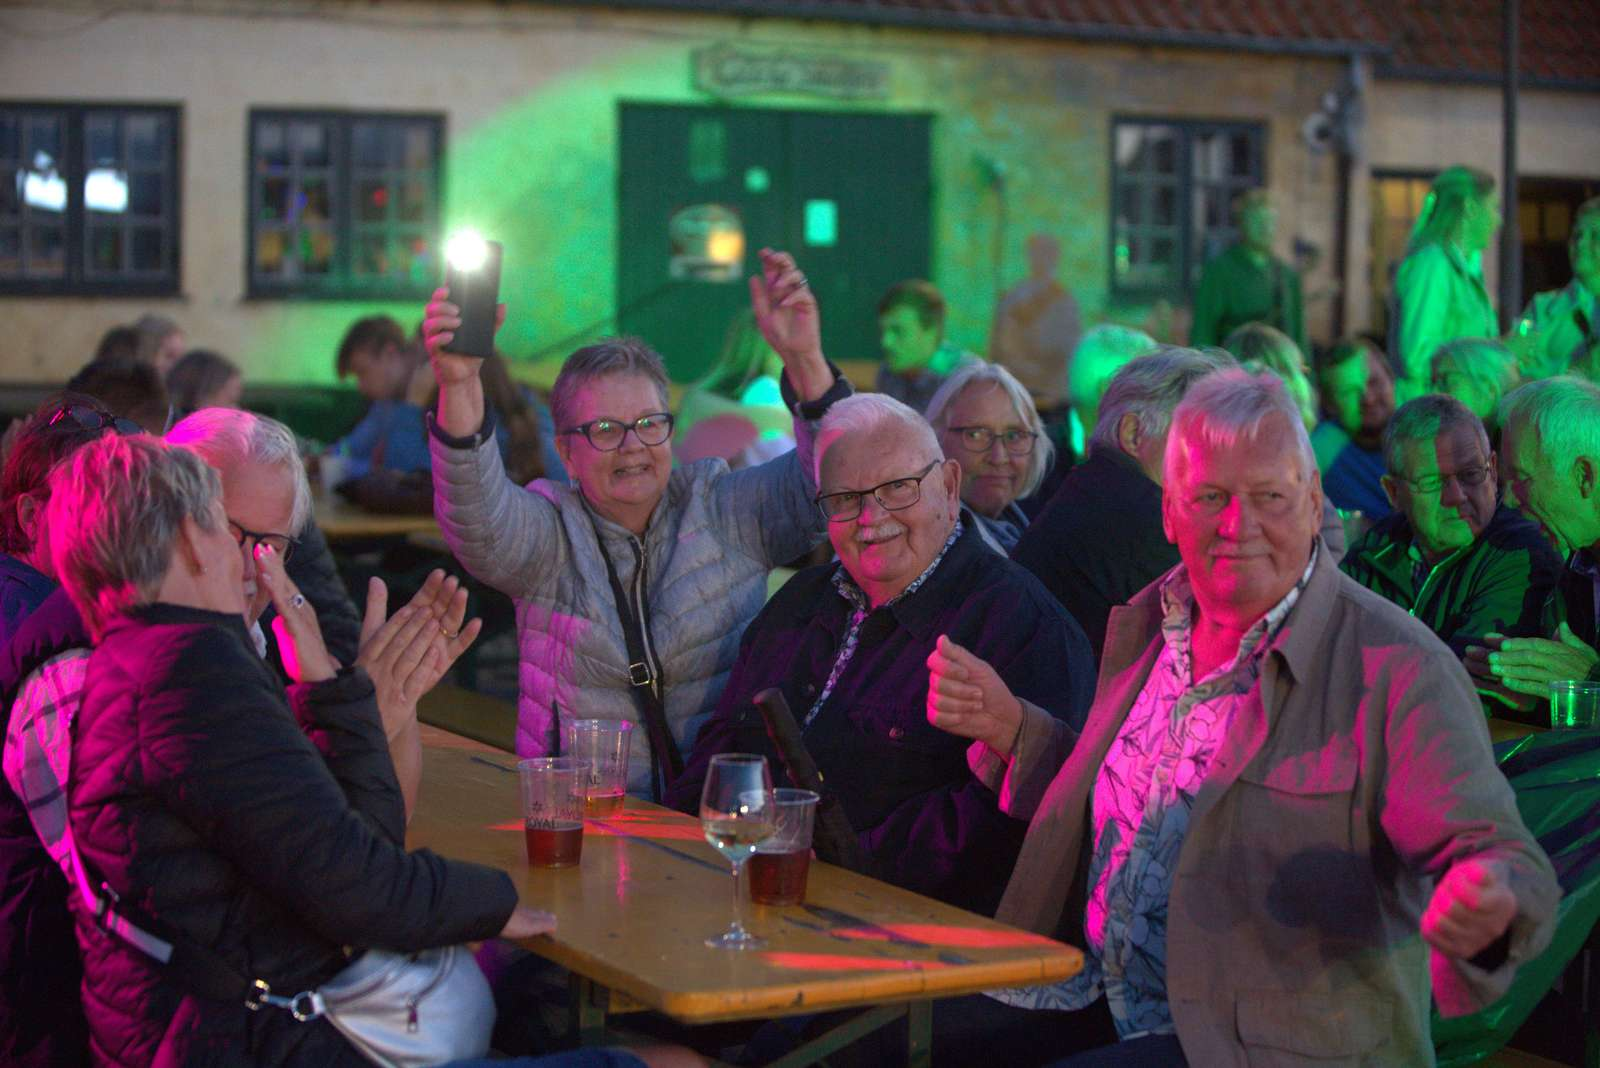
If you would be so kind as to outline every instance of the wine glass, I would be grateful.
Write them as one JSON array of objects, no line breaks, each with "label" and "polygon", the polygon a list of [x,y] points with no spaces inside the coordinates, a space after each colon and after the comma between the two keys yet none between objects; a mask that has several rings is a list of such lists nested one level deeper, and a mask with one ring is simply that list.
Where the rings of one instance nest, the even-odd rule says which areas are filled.
[{"label": "wine glass", "polygon": [[769,769],[765,758],[758,755],[732,753],[714,756],[711,760],[702,795],[700,812],[704,834],[709,842],[730,862],[734,881],[734,919],[728,931],[705,941],[712,948],[747,949],[763,947],[766,943],[743,928],[741,873],[757,844],[772,835],[775,829],[775,801]]}]

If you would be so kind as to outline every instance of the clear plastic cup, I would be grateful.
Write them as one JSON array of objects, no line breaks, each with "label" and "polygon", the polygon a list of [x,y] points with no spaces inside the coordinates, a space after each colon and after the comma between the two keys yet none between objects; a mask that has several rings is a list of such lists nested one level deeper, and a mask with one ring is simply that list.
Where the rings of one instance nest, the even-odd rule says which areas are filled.
[{"label": "clear plastic cup", "polygon": [[1600,724],[1600,683],[1572,680],[1550,682],[1551,723],[1552,729],[1592,729]]},{"label": "clear plastic cup", "polygon": [[772,836],[758,844],[750,862],[751,896],[754,902],[765,905],[800,905],[804,900],[817,806],[820,798],[815,792],[801,789],[781,788],[776,790],[776,828]]},{"label": "clear plastic cup", "polygon": [[561,727],[562,754],[583,762],[586,766],[583,788],[585,817],[590,818],[605,818],[621,810],[625,796],[633,723],[624,720],[576,719],[563,721]]},{"label": "clear plastic cup", "polygon": [[578,865],[581,860],[584,798],[582,787],[585,766],[579,761],[565,757],[528,758],[518,762],[528,858],[532,866],[556,868]]}]

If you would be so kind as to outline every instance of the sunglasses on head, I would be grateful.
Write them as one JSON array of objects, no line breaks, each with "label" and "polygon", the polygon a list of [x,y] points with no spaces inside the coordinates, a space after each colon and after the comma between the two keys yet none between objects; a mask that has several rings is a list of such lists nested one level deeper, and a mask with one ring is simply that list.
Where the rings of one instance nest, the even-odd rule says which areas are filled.
[{"label": "sunglasses on head", "polygon": [[59,408],[46,425],[53,426],[69,418],[84,430],[95,430],[109,428],[122,435],[138,434],[144,432],[143,428],[132,420],[84,405],[70,405]]}]

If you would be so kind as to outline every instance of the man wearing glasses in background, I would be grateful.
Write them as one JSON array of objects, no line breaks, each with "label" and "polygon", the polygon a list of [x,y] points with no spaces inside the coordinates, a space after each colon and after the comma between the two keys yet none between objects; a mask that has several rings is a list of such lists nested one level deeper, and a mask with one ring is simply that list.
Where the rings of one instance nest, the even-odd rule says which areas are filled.
[{"label": "man wearing glasses in background", "polygon": [[964,742],[930,726],[927,710],[935,692],[966,699],[1003,682],[1013,695],[1077,726],[1092,697],[1094,663],[1081,630],[1033,576],[987,547],[975,530],[959,522],[961,463],[944,457],[930,424],[905,405],[879,393],[839,400],[821,421],[817,438],[817,501],[839,561],[800,572],[776,594],[746,631],[728,685],[667,800],[680,809],[693,810],[711,757],[723,751],[759,752],[776,758],[751,698],[769,687],[780,687],[829,788],[841,803],[878,878],[974,911],[993,913],[1019,849],[1025,825],[1001,814],[995,794],[968,771]]},{"label": "man wearing glasses in background", "polygon": [[[1382,437],[1386,473],[1381,483],[1396,512],[1376,525],[1351,548],[1340,566],[1351,578],[1407,610],[1434,631],[1460,658],[1487,633],[1524,637],[1540,634],[1541,608],[1558,580],[1563,564],[1536,524],[1496,501],[1496,460],[1482,422],[1458,400],[1438,394],[1416,398],[1400,408]],[[1492,712],[1504,711],[1485,692],[1485,700]]]}]

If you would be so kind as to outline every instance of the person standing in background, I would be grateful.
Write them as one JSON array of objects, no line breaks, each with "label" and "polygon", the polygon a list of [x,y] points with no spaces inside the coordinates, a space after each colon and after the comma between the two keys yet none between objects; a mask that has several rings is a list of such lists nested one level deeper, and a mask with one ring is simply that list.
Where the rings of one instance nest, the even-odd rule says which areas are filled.
[{"label": "person standing in background", "polygon": [[1027,239],[1029,277],[1003,294],[996,308],[988,352],[988,360],[1006,367],[1029,392],[1046,422],[1054,422],[1068,403],[1067,384],[1069,362],[1083,330],[1077,300],[1056,278],[1060,257],[1060,244],[1054,237],[1041,233]]},{"label": "person standing in background", "polygon": [[1304,353],[1309,350],[1304,320],[1302,287],[1299,274],[1286,263],[1274,257],[1272,249],[1278,216],[1265,189],[1258,188],[1239,195],[1233,206],[1240,235],[1239,242],[1206,264],[1195,299],[1190,344],[1196,347],[1219,346],[1237,328],[1251,322],[1262,322],[1284,332]]},{"label": "person standing in background", "polygon": [[1535,294],[1524,311],[1510,346],[1518,353],[1518,363],[1525,381],[1573,372],[1594,381],[1600,371],[1600,323],[1597,319],[1597,296],[1600,292],[1600,196],[1586,200],[1577,210],[1568,244],[1569,260],[1574,277],[1565,288]]}]

